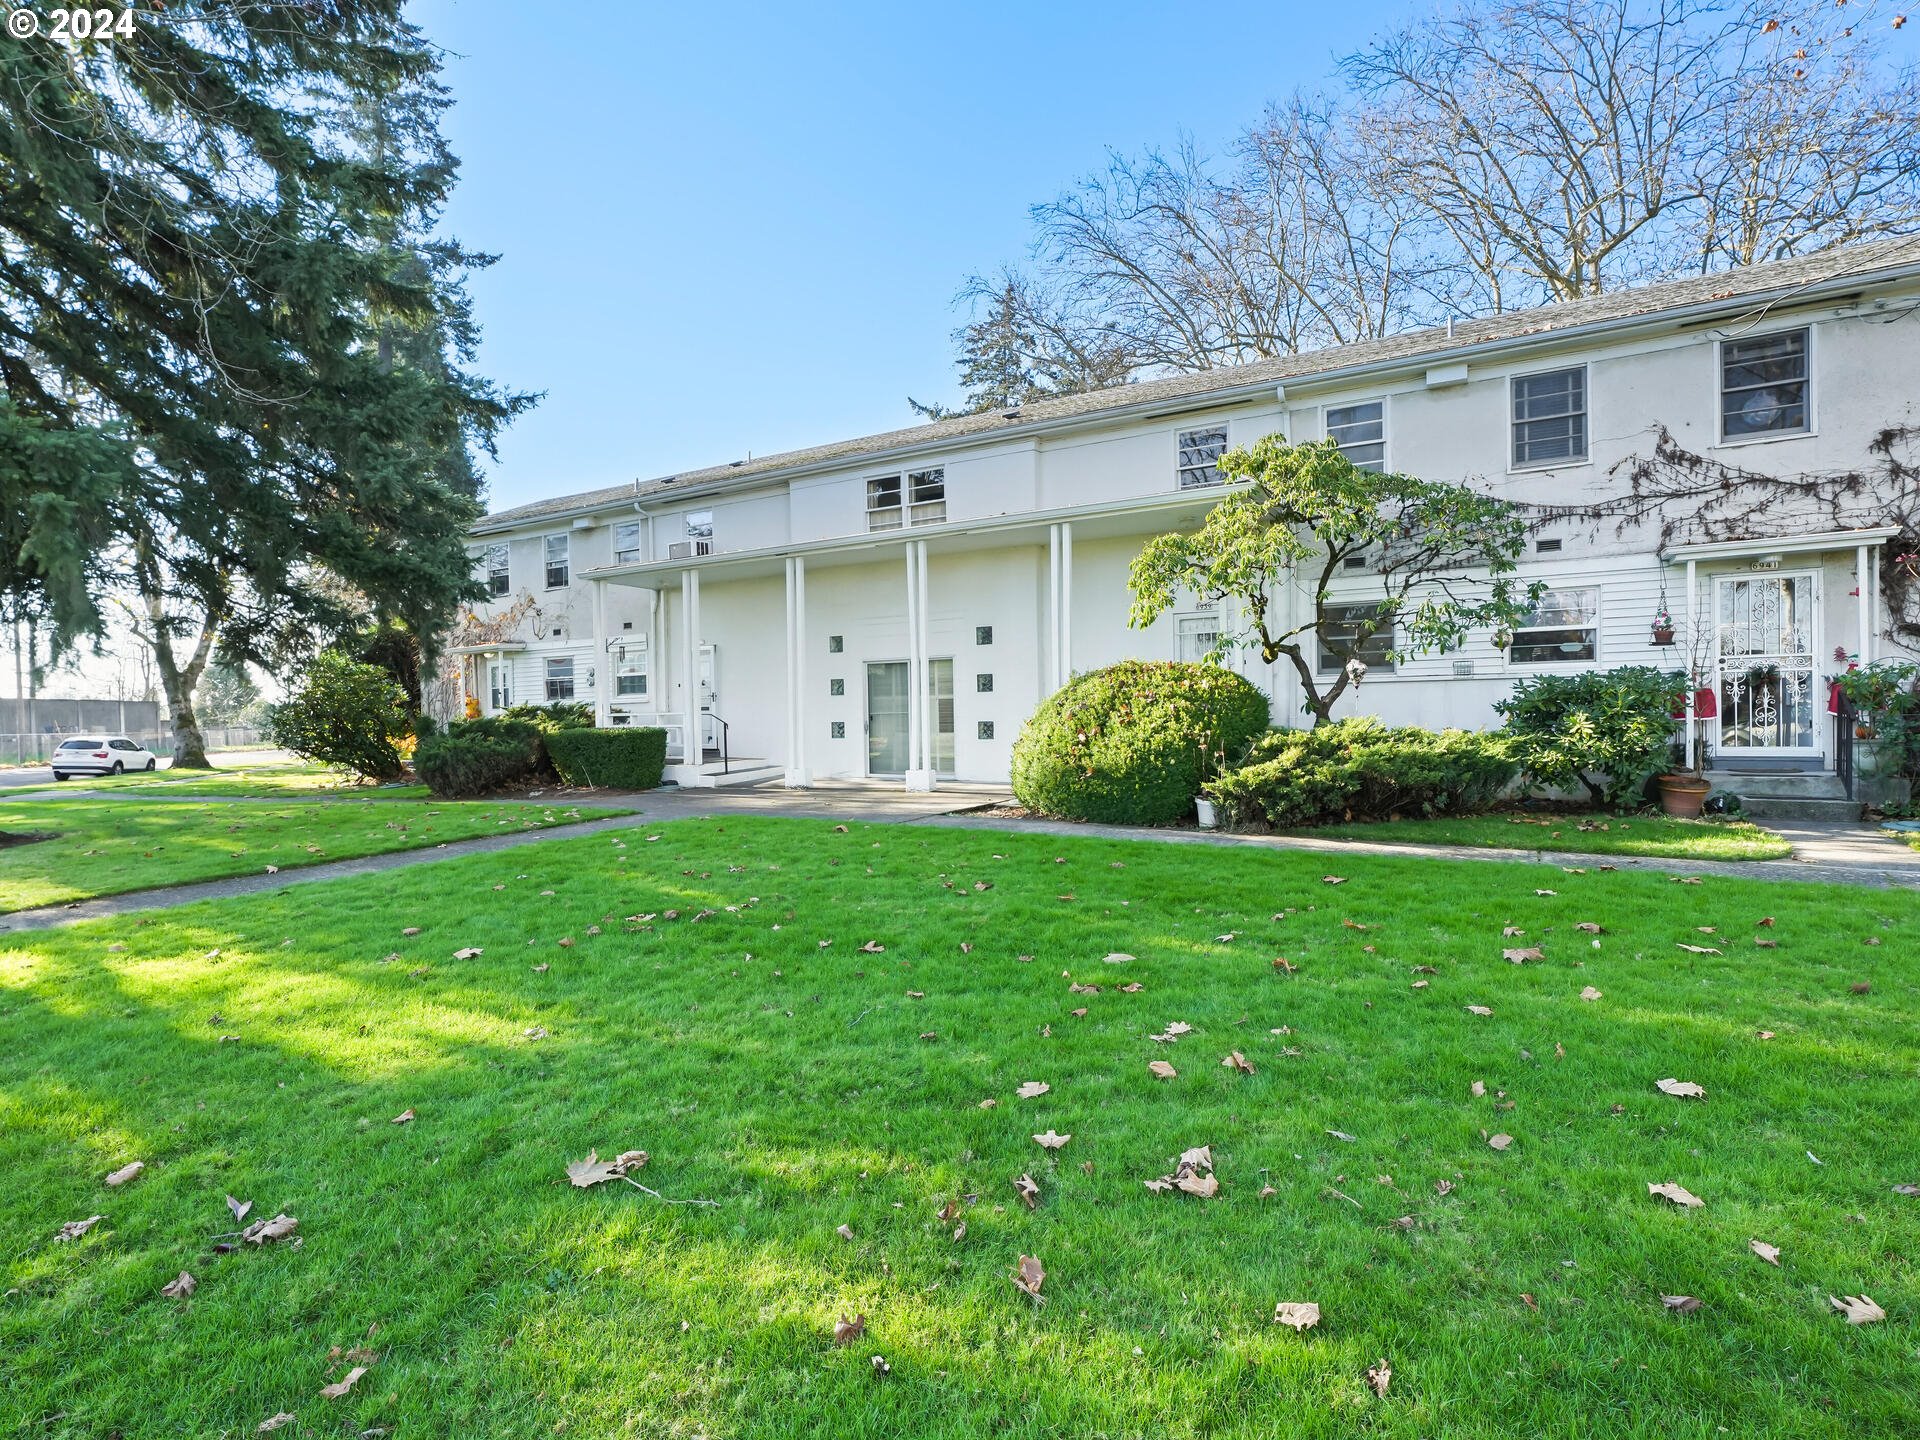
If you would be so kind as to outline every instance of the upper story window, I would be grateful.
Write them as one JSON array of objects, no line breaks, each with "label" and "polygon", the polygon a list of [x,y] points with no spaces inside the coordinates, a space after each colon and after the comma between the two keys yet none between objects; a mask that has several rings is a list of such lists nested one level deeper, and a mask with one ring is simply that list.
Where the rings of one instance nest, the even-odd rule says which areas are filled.
[{"label": "upper story window", "polygon": [[1544,591],[1535,609],[1515,629],[1509,648],[1509,659],[1516,664],[1536,664],[1573,661],[1593,661],[1597,655],[1600,592],[1596,586]]},{"label": "upper story window", "polygon": [[1352,406],[1329,408],[1325,415],[1327,436],[1335,441],[1343,455],[1357,468],[1377,473],[1384,471],[1385,446],[1384,435],[1384,401],[1376,401]]},{"label": "upper story window", "polygon": [[714,513],[711,509],[689,512],[684,516],[684,531],[693,555],[707,555],[712,553],[714,534]]},{"label": "upper story window", "polygon": [[866,504],[869,531],[880,531],[944,521],[947,517],[943,466],[901,474],[868,477],[866,484]]},{"label": "upper story window", "polygon": [[613,528],[613,559],[615,564],[635,564],[641,561],[640,536],[641,526],[638,520],[617,523]]},{"label": "upper story window", "polygon": [[490,595],[497,597],[506,595],[510,588],[510,545],[504,542],[488,545],[484,555],[485,580]]},{"label": "upper story window", "polygon": [[1512,463],[1516,468],[1586,460],[1588,452],[1586,367],[1577,367],[1512,378]]},{"label": "upper story window", "polygon": [[1224,478],[1217,469],[1217,462],[1227,448],[1227,429],[1223,426],[1177,432],[1178,452],[1177,471],[1179,488],[1184,490],[1221,484]]},{"label": "upper story window", "polygon": [[1338,673],[1352,660],[1357,660],[1368,670],[1393,671],[1394,628],[1391,616],[1377,623],[1376,628],[1362,640],[1358,637],[1363,626],[1379,619],[1380,606],[1369,603],[1330,604],[1325,607],[1325,621],[1321,629],[1317,667],[1319,673]]},{"label": "upper story window", "polygon": [[1803,433],[1809,430],[1809,332],[1805,328],[1723,342],[1720,346],[1722,439],[1730,440],[1762,435]]},{"label": "upper story window", "polygon": [[548,535],[544,540],[545,570],[545,584],[548,589],[563,588],[568,585],[570,574],[570,536],[566,534]]}]

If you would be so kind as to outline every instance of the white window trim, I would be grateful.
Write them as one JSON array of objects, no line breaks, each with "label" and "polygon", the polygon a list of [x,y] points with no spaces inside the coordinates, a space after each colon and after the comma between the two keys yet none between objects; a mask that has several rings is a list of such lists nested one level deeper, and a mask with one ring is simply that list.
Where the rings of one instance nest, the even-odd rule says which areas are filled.
[{"label": "white window trim", "polygon": [[[945,524],[948,518],[946,507],[948,502],[946,464],[942,462],[908,469],[876,471],[861,476],[860,481],[867,534],[886,534],[895,531]],[[942,495],[939,500],[915,501],[912,497],[912,478],[916,475],[924,475],[939,472]],[[899,499],[896,505],[877,507],[871,504],[871,486],[875,481],[897,481]],[[941,506],[941,515],[915,520],[913,512],[918,506]],[[900,524],[877,527],[872,524],[874,515],[899,515]]]},{"label": "white window trim", "polygon": [[1212,622],[1217,636],[1221,627],[1222,617],[1218,607],[1210,605],[1197,605],[1189,610],[1175,612],[1173,618],[1172,637],[1172,658],[1177,662],[1182,661],[1181,648],[1182,622],[1205,620]]},{"label": "white window trim", "polygon": [[[542,552],[541,564],[544,588],[549,591],[568,589],[572,583],[571,546],[571,533],[559,534],[543,534],[541,538]],[[565,565],[567,573],[567,580],[558,585],[551,584],[551,575],[550,542],[555,539],[562,540],[565,544]]]},{"label": "white window trim", "polygon": [[[1816,381],[1817,347],[1817,327],[1810,320],[1797,324],[1783,324],[1763,330],[1754,330],[1735,336],[1721,336],[1715,343],[1712,401],[1715,412],[1716,441],[1711,449],[1736,449],[1750,446],[1818,437],[1818,385]],[[1730,437],[1724,433],[1724,348],[1728,341],[1747,341],[1798,330],[1806,332],[1806,425],[1803,429]]]},{"label": "white window trim", "polygon": [[1381,408],[1382,440],[1382,472],[1396,474],[1394,462],[1392,396],[1384,394],[1322,403],[1319,418],[1321,439],[1330,439],[1329,411],[1377,403]]},{"label": "white window trim", "polygon": [[1546,626],[1530,627],[1516,626],[1502,654],[1508,671],[1525,673],[1548,672],[1562,672],[1575,673],[1604,666],[1607,654],[1604,620],[1606,612],[1606,587],[1596,581],[1574,580],[1565,583],[1548,582],[1546,594],[1556,591],[1591,590],[1594,594],[1594,615],[1590,627],[1594,632],[1594,654],[1591,658],[1533,661],[1516,661],[1512,655],[1512,645],[1525,628],[1556,628]]},{"label": "white window trim", "polygon": [[[511,542],[500,541],[488,543],[479,556],[490,600],[501,599],[511,594]],[[505,576],[507,582],[504,589],[495,592],[493,585],[494,570],[492,562],[495,551],[505,552],[505,561],[499,573]]]},{"label": "white window trim", "polygon": [[[1559,364],[1511,373],[1507,376],[1503,439],[1507,474],[1528,474],[1591,465],[1594,433],[1594,398],[1591,363],[1583,361],[1575,364]],[[1515,430],[1517,423],[1514,413],[1515,387],[1518,381],[1577,369],[1583,373],[1583,418],[1584,452],[1581,456],[1537,462],[1517,463],[1515,457]]]},{"label": "white window trim", "polygon": [[[541,676],[543,703],[550,704],[578,701],[582,687],[582,680],[575,655],[568,654],[543,657]],[[554,678],[552,666],[557,662],[565,662],[568,668],[567,678],[573,692],[565,696],[554,696],[551,689]]]},{"label": "white window trim", "polygon": [[1169,434],[1171,462],[1170,467],[1175,494],[1210,493],[1227,489],[1234,483],[1223,475],[1210,483],[1188,486],[1181,484],[1182,469],[1181,460],[1181,435],[1194,433],[1203,430],[1219,430],[1223,436],[1223,454],[1234,447],[1230,420],[1223,419],[1216,421],[1203,421],[1176,426]]},{"label": "white window trim", "polygon": [[[611,528],[612,564],[639,564],[645,561],[642,521],[637,520],[614,522]],[[621,531],[632,528],[634,542],[630,550],[624,549],[620,544]],[[622,559],[622,554],[630,554],[632,559]]]},{"label": "white window trim", "polygon": [[[619,705],[639,705],[644,708],[653,706],[651,659],[647,636],[637,635],[630,639],[620,640],[614,644],[612,659],[613,684],[612,703]],[[646,682],[644,690],[634,693],[621,691],[622,666],[628,663],[630,652],[638,657],[639,675]]]}]

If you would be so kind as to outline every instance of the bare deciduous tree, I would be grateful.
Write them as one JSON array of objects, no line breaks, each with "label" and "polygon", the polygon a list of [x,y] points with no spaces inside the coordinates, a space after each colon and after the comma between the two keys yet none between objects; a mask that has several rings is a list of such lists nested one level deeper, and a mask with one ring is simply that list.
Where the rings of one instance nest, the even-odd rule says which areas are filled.
[{"label": "bare deciduous tree", "polygon": [[[1105,170],[1033,211],[1036,235],[1031,273],[972,283],[971,292],[1017,302],[1019,324],[1044,325],[1061,351],[1097,353],[1137,374],[1196,371],[1401,331],[1460,313],[1486,313],[1733,267],[1920,228],[1920,85],[1913,67],[1890,63],[1884,42],[1893,27],[1875,4],[1745,0],[1466,0],[1450,14],[1389,32],[1343,60],[1334,98],[1297,97],[1272,107],[1217,161],[1186,141],[1171,151],[1111,157]],[[1088,388],[1086,372],[1060,388]]]}]

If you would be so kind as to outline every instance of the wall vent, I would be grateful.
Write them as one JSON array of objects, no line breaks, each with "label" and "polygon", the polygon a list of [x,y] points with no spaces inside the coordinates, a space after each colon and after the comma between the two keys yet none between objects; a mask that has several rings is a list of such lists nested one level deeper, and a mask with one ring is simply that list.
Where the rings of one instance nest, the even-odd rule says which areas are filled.
[{"label": "wall vent", "polygon": [[1471,678],[1474,673],[1474,662],[1470,660],[1457,660],[1453,662],[1452,673],[1457,678]]}]

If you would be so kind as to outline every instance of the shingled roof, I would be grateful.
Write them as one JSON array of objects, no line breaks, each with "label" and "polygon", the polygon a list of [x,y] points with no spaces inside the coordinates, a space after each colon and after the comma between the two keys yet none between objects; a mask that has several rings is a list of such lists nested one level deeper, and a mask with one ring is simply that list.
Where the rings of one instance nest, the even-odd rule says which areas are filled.
[{"label": "shingled roof", "polygon": [[1806,256],[1478,318],[1377,339],[1032,402],[1010,419],[997,411],[948,419],[838,442],[542,500],[490,514],[475,528],[483,531],[665,494],[734,486],[790,471],[994,434],[1014,434],[1039,422],[1067,420],[1308,379],[1316,376],[1468,351],[1493,343],[1534,339],[1560,332],[1619,323],[1726,302],[1729,311],[1790,300],[1796,291],[1855,278],[1891,278],[1920,272],[1920,235],[1838,247]]}]

